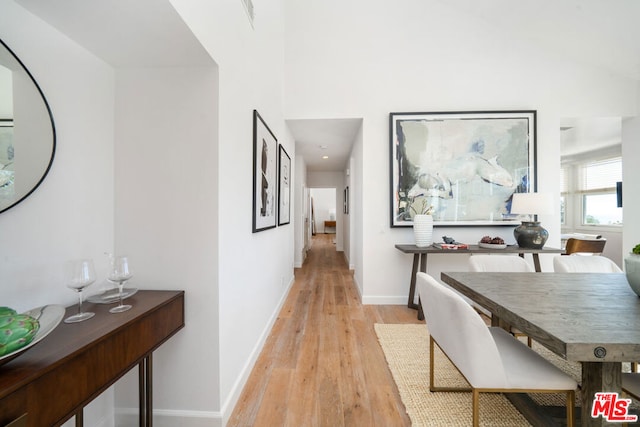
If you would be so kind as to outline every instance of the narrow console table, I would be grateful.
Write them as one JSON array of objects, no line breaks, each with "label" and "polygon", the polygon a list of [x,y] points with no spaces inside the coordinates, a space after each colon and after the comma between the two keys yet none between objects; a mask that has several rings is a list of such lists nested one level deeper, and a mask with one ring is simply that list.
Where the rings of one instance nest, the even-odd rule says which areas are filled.
[{"label": "narrow console table", "polygon": [[[94,317],[86,321],[72,324],[60,323],[53,332],[32,348],[0,367],[0,426],[10,425],[15,421],[17,425],[33,427],[59,426],[75,415],[77,427],[82,425],[82,408],[135,366],[139,367],[140,391],[140,426],[152,426],[152,352],[184,326],[184,291],[161,291],[141,290],[126,301],[133,306],[132,310],[116,314],[108,313],[109,305],[95,304],[84,304],[83,309],[97,313]],[[67,307],[65,318],[77,311],[77,306]]]},{"label": "narrow console table", "polygon": [[408,303],[408,308],[418,309],[418,319],[423,320],[424,318],[419,305],[414,303],[416,282],[416,277],[419,266],[421,272],[427,272],[427,254],[445,254],[449,255],[462,254],[489,254],[493,253],[508,254],[518,254],[523,258],[525,253],[530,253],[533,257],[535,271],[540,273],[541,269],[539,258],[539,254],[543,253],[550,254],[562,254],[565,250],[553,248],[531,249],[520,248],[518,245],[511,245],[504,249],[493,249],[481,248],[477,245],[469,245],[467,249],[459,249],[455,250],[449,249],[444,249],[433,246],[423,247],[418,247],[414,244],[396,244],[395,247],[402,252],[414,255],[411,276]]},{"label": "narrow console table", "polygon": [[[329,228],[336,228],[336,222],[335,220],[331,221],[330,220],[326,220],[325,222],[324,220],[324,230],[325,234],[327,233],[326,229]],[[335,233],[335,230],[334,231]]]}]

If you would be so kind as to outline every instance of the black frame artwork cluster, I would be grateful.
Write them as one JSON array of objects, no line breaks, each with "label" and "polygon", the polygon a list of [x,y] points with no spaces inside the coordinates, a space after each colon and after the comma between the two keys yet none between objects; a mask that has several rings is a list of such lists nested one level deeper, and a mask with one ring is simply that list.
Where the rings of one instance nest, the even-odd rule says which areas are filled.
[{"label": "black frame artwork cluster", "polygon": [[291,166],[291,159],[282,144],[278,144],[278,140],[257,111],[253,109],[253,199],[252,232],[254,233],[270,229],[280,225],[290,224]]}]

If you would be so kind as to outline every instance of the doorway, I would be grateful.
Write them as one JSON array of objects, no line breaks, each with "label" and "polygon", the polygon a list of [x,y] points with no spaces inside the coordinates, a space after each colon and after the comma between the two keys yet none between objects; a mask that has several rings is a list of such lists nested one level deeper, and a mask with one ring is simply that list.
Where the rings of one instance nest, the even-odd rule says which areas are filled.
[{"label": "doorway", "polygon": [[337,216],[336,206],[337,208],[336,192],[336,188],[312,188],[310,191],[310,198],[311,202],[310,211],[312,213],[309,234],[314,235],[319,233],[324,234],[333,234],[333,243],[338,251],[337,243],[338,238],[341,234],[339,225],[342,221]]}]

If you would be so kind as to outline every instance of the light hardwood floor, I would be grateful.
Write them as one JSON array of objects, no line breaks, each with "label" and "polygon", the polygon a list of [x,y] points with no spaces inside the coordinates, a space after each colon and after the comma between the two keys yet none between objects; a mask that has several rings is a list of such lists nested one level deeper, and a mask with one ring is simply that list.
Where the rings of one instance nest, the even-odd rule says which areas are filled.
[{"label": "light hardwood floor", "polygon": [[372,326],[376,323],[423,323],[417,320],[416,311],[403,306],[362,306],[352,276],[341,252],[336,252],[332,240],[334,235],[316,235],[303,267],[295,270],[295,281],[229,421],[228,426],[332,426],[411,426]]}]

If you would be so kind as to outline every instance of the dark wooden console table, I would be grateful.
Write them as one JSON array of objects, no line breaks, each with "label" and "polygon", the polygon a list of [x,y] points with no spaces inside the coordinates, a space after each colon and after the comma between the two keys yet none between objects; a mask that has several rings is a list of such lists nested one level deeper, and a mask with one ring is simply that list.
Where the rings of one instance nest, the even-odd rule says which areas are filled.
[{"label": "dark wooden console table", "polygon": [[[59,426],[75,415],[77,425],[82,425],[82,408],[135,366],[139,367],[140,391],[140,426],[152,426],[152,352],[184,326],[184,291],[161,291],[141,290],[127,300],[133,307],[130,311],[116,314],[109,314],[110,305],[94,304],[85,304],[85,310],[95,312],[96,316],[86,321],[73,324],[60,323],[53,332],[32,348],[0,367],[0,426],[6,426],[16,421],[16,425],[33,427]],[[67,307],[65,318],[77,311],[77,306]]]},{"label": "dark wooden console table", "polygon": [[539,258],[539,253],[556,254],[564,253],[564,250],[555,248],[529,249],[521,248],[516,245],[511,245],[504,249],[493,249],[481,248],[477,245],[469,245],[467,249],[459,249],[455,250],[449,249],[444,249],[433,246],[423,247],[418,247],[414,244],[396,244],[394,247],[404,253],[414,254],[408,301],[408,307],[418,310],[418,319],[423,321],[424,317],[419,305],[414,303],[415,296],[416,276],[419,267],[421,272],[427,272],[427,255],[430,254],[483,254],[481,253],[490,254],[494,253],[507,254],[518,254],[523,258],[525,253],[530,253],[533,257],[535,271],[540,273],[541,269]]}]

